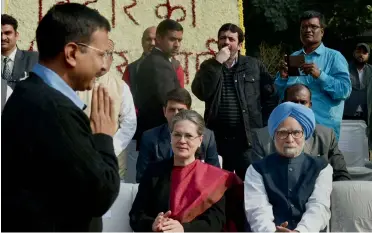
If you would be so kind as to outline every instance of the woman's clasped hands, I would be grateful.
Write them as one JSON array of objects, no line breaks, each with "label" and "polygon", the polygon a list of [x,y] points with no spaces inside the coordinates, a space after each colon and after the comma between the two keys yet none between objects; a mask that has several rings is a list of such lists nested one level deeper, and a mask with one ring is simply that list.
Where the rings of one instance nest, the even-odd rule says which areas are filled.
[{"label": "woman's clasped hands", "polygon": [[184,232],[184,230],[182,225],[180,222],[169,217],[171,215],[171,211],[167,211],[165,214],[162,212],[160,212],[154,221],[153,225],[152,226],[152,230],[155,232]]}]

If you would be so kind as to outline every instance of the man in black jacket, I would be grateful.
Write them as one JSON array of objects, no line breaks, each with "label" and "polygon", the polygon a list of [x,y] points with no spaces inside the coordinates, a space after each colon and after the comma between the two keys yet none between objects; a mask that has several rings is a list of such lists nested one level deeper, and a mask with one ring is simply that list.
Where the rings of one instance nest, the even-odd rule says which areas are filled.
[{"label": "man in black jacket", "polygon": [[75,92],[92,89],[94,81],[101,71],[108,57],[108,33],[110,29],[109,22],[95,10],[76,3],[67,3],[53,6],[43,18],[37,28],[36,35],[40,61],[35,65],[29,78],[18,84],[5,106],[2,116],[2,212],[2,231],[32,232],[55,231],[59,232],[78,231],[88,231],[93,217],[100,217],[108,210],[118,195],[120,183],[117,160],[114,152],[112,136],[115,134],[114,107],[106,89],[102,87],[93,90],[91,121],[82,110],[85,106]]},{"label": "man in black jacket", "polygon": [[205,112],[204,116],[207,127],[215,132],[218,151],[223,158],[223,168],[227,170],[234,171],[244,180],[246,170],[251,162],[251,151],[252,143],[251,128],[260,128],[264,126],[262,112],[270,113],[270,111],[264,111],[263,107],[268,107],[269,97],[274,94],[273,81],[263,64],[255,58],[244,56],[239,54],[244,38],[244,34],[238,26],[229,23],[222,26],[218,32],[218,45],[219,51],[216,57],[203,62],[192,84],[192,90],[198,99],[205,101]]},{"label": "man in black jacket", "polygon": [[368,93],[372,96],[369,92],[368,87],[372,80],[372,65],[368,64],[368,60],[370,55],[370,48],[368,44],[364,43],[360,43],[356,45],[356,49],[354,50],[353,59],[349,64],[349,68],[350,78],[352,85],[352,91],[348,99],[345,100],[345,103],[343,115],[343,119],[350,120],[364,120],[368,126],[368,108]]},{"label": "man in black jacket", "polygon": [[171,58],[179,52],[183,34],[183,28],[179,23],[173,20],[167,19],[159,24],[156,30],[156,42],[155,47],[147,57],[143,60],[136,76],[137,82],[137,86],[136,93],[132,93],[135,97],[135,105],[138,109],[137,132],[137,143],[139,143],[142,133],[147,130],[166,123],[163,113],[163,105],[165,101],[165,97],[168,92],[176,88],[180,87],[176,72],[171,62]]}]

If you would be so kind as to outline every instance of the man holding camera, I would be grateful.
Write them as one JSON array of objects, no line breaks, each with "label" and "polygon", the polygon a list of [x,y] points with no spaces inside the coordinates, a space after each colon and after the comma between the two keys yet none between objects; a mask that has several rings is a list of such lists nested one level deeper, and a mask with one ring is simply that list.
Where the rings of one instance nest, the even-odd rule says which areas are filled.
[{"label": "man holding camera", "polygon": [[[306,11],[300,19],[300,39],[303,44],[303,48],[290,56],[289,61],[294,61],[296,57],[299,60],[303,60],[302,64],[298,65],[293,62],[294,66],[283,61],[281,64],[279,73],[276,78],[275,83],[278,93],[282,100],[284,91],[289,86],[299,83],[303,84],[309,87],[312,93],[313,111],[314,111],[317,123],[328,127],[333,128],[338,138],[340,133],[340,128],[343,114],[344,102],[349,96],[351,92],[351,82],[349,77],[348,64],[346,60],[341,53],[332,49],[325,47],[322,42],[325,26],[325,21],[324,17],[321,13],[313,11]],[[299,71],[298,74],[291,74],[291,68],[295,68]]]}]

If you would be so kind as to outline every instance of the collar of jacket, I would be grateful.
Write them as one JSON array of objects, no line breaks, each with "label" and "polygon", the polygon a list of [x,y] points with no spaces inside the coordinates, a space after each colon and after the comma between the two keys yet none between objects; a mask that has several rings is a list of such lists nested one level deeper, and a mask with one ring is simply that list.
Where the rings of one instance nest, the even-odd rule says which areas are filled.
[{"label": "collar of jacket", "polygon": [[248,63],[248,67],[250,65],[252,65],[252,60],[251,60],[252,58],[251,57],[242,55],[239,52],[238,58],[235,65],[236,67],[237,65],[236,70],[236,71],[240,71],[246,69]]},{"label": "collar of jacket", "polygon": [[154,48],[153,48],[150,54],[156,55],[160,55],[164,57],[166,60],[171,61],[169,57],[162,51],[158,48],[156,47]]}]

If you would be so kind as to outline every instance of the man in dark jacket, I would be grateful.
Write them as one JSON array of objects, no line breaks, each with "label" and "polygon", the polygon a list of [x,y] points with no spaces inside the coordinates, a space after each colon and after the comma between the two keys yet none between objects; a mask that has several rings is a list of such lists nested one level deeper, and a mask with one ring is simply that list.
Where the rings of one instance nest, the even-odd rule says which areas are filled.
[{"label": "man in dark jacket", "polygon": [[[334,130],[331,128],[326,127],[319,124],[316,124],[315,130],[309,139],[305,141],[304,153],[314,156],[318,156],[322,157],[329,162],[333,169],[333,181],[351,180],[351,178],[346,166],[346,163],[342,154],[338,147],[337,139]],[[254,140],[254,143],[252,156],[253,160],[260,160],[276,151],[273,139],[269,134],[268,127],[254,130],[253,136]],[[302,84],[296,84],[285,89],[284,97],[284,101],[294,102],[305,106],[311,108],[312,104],[311,99],[311,93],[309,88]]]},{"label": "man in dark jacket", "polygon": [[129,64],[128,65],[123,75],[123,80],[127,83],[131,90],[132,94],[133,95],[136,91],[136,75],[139,69],[139,67],[141,63],[147,55],[149,55],[155,45],[156,30],[156,26],[151,26],[146,29],[143,33],[141,40],[142,48],[143,48],[143,52],[140,58]]},{"label": "man in dark jacket", "polygon": [[2,227],[2,231],[35,232],[73,232],[88,231],[93,217],[99,217],[105,214],[117,197],[120,185],[117,160],[114,151],[112,137],[117,129],[113,109],[113,103],[106,89],[100,86],[93,91],[92,109],[90,121],[83,111],[85,105],[75,92],[92,89],[94,81],[104,67],[109,55],[108,33],[110,29],[110,23],[95,10],[80,4],[67,3],[53,6],[42,19],[36,31],[36,39],[39,51],[40,63],[35,65],[28,79],[18,84],[5,106],[2,115],[2,173],[2,212]]},{"label": "man in dark jacket", "polygon": [[[151,26],[144,31],[141,39],[142,43],[143,53],[140,58],[139,58],[133,62],[128,65],[123,75],[123,80],[127,83],[131,90],[132,94],[137,93],[136,88],[136,76],[138,72],[140,66],[145,57],[150,54],[155,45],[156,28],[155,26]],[[179,61],[172,57],[172,64],[174,67],[176,71],[178,79],[182,88],[184,87],[184,72],[182,66],[181,66]],[[137,97],[133,96],[135,100],[135,98]]]},{"label": "man in dark jacket", "polygon": [[368,64],[368,60],[370,55],[370,46],[364,43],[358,43],[354,52],[354,58],[349,64],[350,79],[352,84],[352,91],[349,97],[345,102],[343,117],[343,119],[356,120],[364,120],[368,126],[368,101],[370,101],[367,97],[369,93],[368,87],[371,82],[372,84],[372,65]]},{"label": "man in dark jacket", "polygon": [[273,84],[273,80],[262,63],[256,59],[251,57],[245,56],[239,54],[244,38],[244,34],[240,28],[233,24],[225,24],[218,30],[218,45],[219,51],[216,57],[203,62],[192,84],[192,90],[198,99],[205,101],[205,112],[204,116],[207,127],[214,131],[216,138],[217,146],[219,154],[223,157],[223,168],[227,170],[234,171],[243,179],[247,168],[251,163],[251,155],[252,139],[251,132],[252,128],[260,128],[264,126],[262,112],[270,113],[270,111],[264,111],[263,107],[267,107],[268,98],[274,94]]},{"label": "man in dark jacket", "polygon": [[[169,92],[167,95],[164,107],[164,115],[167,120],[167,123],[146,131],[143,134],[138,158],[136,166],[136,173],[137,171],[136,179],[139,184],[141,178],[148,166],[152,163],[167,159],[173,157],[173,153],[171,147],[171,134],[169,129],[172,119],[180,110],[191,109],[192,99],[188,91],[182,88],[178,88]],[[199,153],[199,158],[209,164],[220,167],[215,139],[213,131],[205,129],[203,137],[203,141]]]},{"label": "man in dark jacket", "polygon": [[179,23],[173,20],[167,19],[159,24],[156,31],[156,44],[149,55],[145,57],[137,74],[137,84],[136,93],[133,93],[136,107],[138,107],[137,136],[137,143],[140,142],[140,139],[143,132],[147,130],[165,123],[167,123],[163,115],[163,106],[166,94],[170,91],[180,86],[178,81],[176,72],[170,59],[179,52],[183,34],[183,28]]}]

